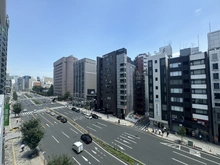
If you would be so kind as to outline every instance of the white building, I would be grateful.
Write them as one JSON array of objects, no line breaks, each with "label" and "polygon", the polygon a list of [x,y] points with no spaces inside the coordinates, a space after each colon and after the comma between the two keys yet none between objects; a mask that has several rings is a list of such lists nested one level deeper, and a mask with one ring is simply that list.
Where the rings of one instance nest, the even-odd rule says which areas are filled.
[{"label": "white building", "polygon": [[53,78],[47,77],[43,77],[42,80],[42,87],[45,88],[50,88],[50,87],[53,83]]}]

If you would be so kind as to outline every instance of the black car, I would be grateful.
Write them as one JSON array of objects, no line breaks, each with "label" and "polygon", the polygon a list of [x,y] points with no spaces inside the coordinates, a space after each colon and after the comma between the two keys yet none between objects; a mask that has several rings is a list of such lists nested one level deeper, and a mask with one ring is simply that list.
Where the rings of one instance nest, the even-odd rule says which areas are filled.
[{"label": "black car", "polygon": [[81,139],[84,143],[89,144],[92,142],[92,137],[88,134],[82,134],[81,137]]},{"label": "black car", "polygon": [[79,113],[80,111],[80,109],[75,109],[75,112]]},{"label": "black car", "polygon": [[92,114],[92,116],[93,118],[98,119],[100,117],[98,115],[94,114]]},{"label": "black car", "polygon": [[62,119],[62,116],[58,115],[60,116],[57,116],[57,119],[60,120]]},{"label": "black car", "polygon": [[74,106],[71,110],[75,111],[76,109]]},{"label": "black car", "polygon": [[67,121],[67,119],[66,118],[62,118],[61,121],[62,123],[66,123]]}]

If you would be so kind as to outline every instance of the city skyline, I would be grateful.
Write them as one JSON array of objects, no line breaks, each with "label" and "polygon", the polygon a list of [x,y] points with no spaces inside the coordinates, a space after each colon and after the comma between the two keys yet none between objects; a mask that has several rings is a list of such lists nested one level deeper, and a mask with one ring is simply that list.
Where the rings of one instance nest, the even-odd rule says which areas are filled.
[{"label": "city skyline", "polygon": [[125,47],[128,51],[128,55],[133,60],[138,54],[151,52],[152,56],[159,47],[171,44],[174,56],[179,54],[179,49],[194,46],[198,46],[198,37],[199,39],[199,46],[201,51],[207,51],[208,47],[207,42],[207,34],[211,28],[211,32],[220,29],[220,24],[218,20],[220,13],[218,9],[219,0],[209,1],[185,1],[180,3],[173,0],[168,2],[154,1],[141,1],[138,3],[131,1],[108,1],[102,2],[98,0],[92,2],[86,1],[45,1],[41,0],[35,1],[17,1],[7,0],[7,14],[9,15],[10,23],[8,46],[8,72],[12,75],[30,75],[34,77],[41,76],[53,77],[53,62],[62,57],[66,57],[72,55],[79,59],[86,57],[95,60],[97,56],[101,56],[113,50],[119,49]]}]

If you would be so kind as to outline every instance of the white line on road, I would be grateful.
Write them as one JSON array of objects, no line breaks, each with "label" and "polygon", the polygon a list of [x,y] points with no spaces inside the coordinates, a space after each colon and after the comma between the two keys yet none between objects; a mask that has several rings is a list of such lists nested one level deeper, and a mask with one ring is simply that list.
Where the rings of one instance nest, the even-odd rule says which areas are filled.
[{"label": "white line on road", "polygon": [[91,150],[94,154],[97,154],[95,151]]},{"label": "white line on road", "polygon": [[98,122],[97,123],[103,126],[107,127],[108,126],[102,123]]},{"label": "white line on road", "polygon": [[121,134],[125,136],[126,136],[130,139],[134,139],[132,140],[136,139],[132,137],[127,135]]},{"label": "white line on road", "polygon": [[137,142],[134,141],[127,138],[120,135],[120,137],[125,139],[136,144]]},{"label": "white line on road", "polygon": [[54,121],[55,124],[59,124],[58,123]]},{"label": "white line on road", "polygon": [[182,156],[195,161],[205,165],[207,165],[207,164],[196,159],[190,157],[177,152],[173,151],[175,153]]},{"label": "white line on road", "polygon": [[65,111],[64,113],[68,115],[67,111],[66,113]]},{"label": "white line on road", "polygon": [[79,133],[77,132],[71,128],[69,129],[71,130],[77,134]]},{"label": "white line on road", "polygon": [[94,124],[91,124],[94,126],[98,128],[102,129],[102,127],[100,127]]},{"label": "white line on road", "polygon": [[189,165],[181,161],[174,158],[171,159],[182,164],[187,165]]},{"label": "white line on road", "polygon": [[117,146],[122,150],[126,150],[124,148],[119,145]]},{"label": "white line on road", "polygon": [[57,143],[59,143],[59,142],[52,134],[52,136]]},{"label": "white line on road", "polygon": [[87,126],[87,128],[88,128],[96,132],[96,130],[92,128]]},{"label": "white line on road", "polygon": [[126,134],[138,139],[140,139],[140,138],[134,135],[124,132]]},{"label": "white line on road", "polygon": [[125,144],[120,142],[121,141],[115,140],[113,140],[121,144],[122,145],[123,145],[131,149],[133,148]]},{"label": "white line on road", "polygon": [[75,161],[79,164],[77,165],[82,165],[73,157],[72,157],[74,160]]},{"label": "white line on road", "polygon": [[49,127],[50,127],[47,123],[46,125]]},{"label": "white line on road", "polygon": [[62,134],[63,134],[68,138],[69,138],[68,134],[67,136],[63,131]]},{"label": "white line on road", "polygon": [[87,161],[88,161],[88,159],[81,155],[84,160]]},{"label": "white line on road", "polygon": [[87,153],[97,161],[100,162],[99,160],[92,155],[86,150],[85,150]]}]

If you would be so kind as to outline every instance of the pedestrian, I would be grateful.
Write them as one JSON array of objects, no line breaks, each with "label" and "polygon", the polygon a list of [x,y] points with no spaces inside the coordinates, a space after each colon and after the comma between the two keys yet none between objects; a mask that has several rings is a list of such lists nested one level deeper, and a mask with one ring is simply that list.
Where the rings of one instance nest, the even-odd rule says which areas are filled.
[{"label": "pedestrian", "polygon": [[25,151],[24,150],[25,145],[23,143],[21,146],[21,152]]},{"label": "pedestrian", "polygon": [[18,124],[18,119],[16,121]]},{"label": "pedestrian", "polygon": [[169,131],[167,131],[167,138],[169,134]]}]

